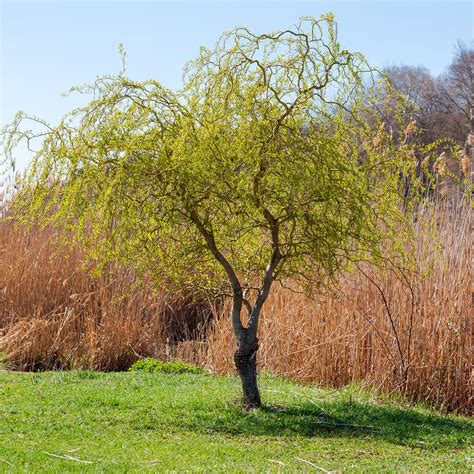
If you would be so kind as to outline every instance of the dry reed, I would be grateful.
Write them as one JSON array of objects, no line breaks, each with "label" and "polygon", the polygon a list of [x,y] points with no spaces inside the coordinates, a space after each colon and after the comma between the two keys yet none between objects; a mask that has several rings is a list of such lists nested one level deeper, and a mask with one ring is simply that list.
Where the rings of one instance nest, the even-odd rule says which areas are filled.
[{"label": "dry reed", "polygon": [[[361,272],[343,277],[337,297],[327,297],[318,302],[276,285],[265,305],[260,334],[259,367],[301,381],[339,387],[355,381],[389,392],[399,391],[412,399],[429,401],[444,410],[472,413],[473,400],[470,382],[472,345],[470,234],[469,210],[462,204],[438,209],[438,237],[444,247],[438,254],[434,244],[420,238],[419,261],[425,263],[435,255],[433,269],[427,276],[405,280],[395,271],[377,271],[365,265]],[[0,345],[7,355],[11,367],[24,370],[79,367],[106,370],[123,370],[139,357],[152,356],[164,359],[177,358],[204,365],[217,373],[234,373],[233,358],[234,341],[226,308],[212,310],[208,305],[196,304],[183,296],[155,293],[146,288],[129,292],[134,276],[130,270],[115,271],[111,277],[94,278],[79,270],[81,253],[56,254],[48,230],[26,235],[6,221],[0,227],[1,270],[0,325],[4,332]],[[213,314],[214,322],[206,337],[209,321]]]},{"label": "dry reed", "polygon": [[[339,387],[355,381],[382,390],[386,393],[401,392],[413,400],[429,401],[443,410],[473,413],[472,372],[472,341],[473,331],[470,209],[462,203],[440,205],[437,214],[438,222],[437,241],[419,238],[418,259],[425,264],[432,261],[432,270],[426,276],[410,277],[407,282],[395,271],[381,271],[368,267],[353,275],[348,275],[341,280],[338,295],[318,302],[282,288],[272,292],[264,307],[264,315],[260,330],[259,368],[304,382],[310,382]],[[234,342],[229,319],[224,317],[215,323],[208,342],[209,346],[206,364],[217,373],[233,372],[232,353]],[[442,250],[437,250],[437,242],[442,242]]]},{"label": "dry reed", "polygon": [[66,252],[57,250],[51,239],[51,233],[47,230],[24,233],[10,222],[3,222],[0,227],[1,270],[0,275],[0,328],[5,333],[0,340],[0,348],[7,352],[10,368],[22,370],[34,370],[84,368],[103,370],[125,370],[139,357],[150,356],[166,358],[170,351],[169,347],[175,340],[190,339],[205,332],[211,315],[207,305],[194,303],[179,293],[169,294],[153,292],[146,288],[133,290],[134,279],[132,271],[124,269],[96,278],[81,269],[82,256],[79,251]]}]

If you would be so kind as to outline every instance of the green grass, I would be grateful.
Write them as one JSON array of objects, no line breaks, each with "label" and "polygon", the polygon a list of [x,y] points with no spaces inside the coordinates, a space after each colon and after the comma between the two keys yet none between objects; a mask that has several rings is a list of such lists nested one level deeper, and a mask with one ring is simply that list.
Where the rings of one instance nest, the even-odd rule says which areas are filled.
[{"label": "green grass", "polygon": [[419,471],[470,472],[474,454],[468,450],[474,434],[474,423],[466,418],[444,415],[422,407],[403,407],[394,400],[385,401],[356,387],[335,391],[317,389],[266,376],[261,377],[260,384],[266,407],[258,411],[244,412],[235,401],[241,392],[236,378],[193,374],[141,373],[99,373],[83,371],[38,373],[15,373],[4,371],[0,373],[0,472],[72,472],[160,472],[164,471],[211,472],[283,472],[320,471],[309,462],[327,471],[372,472]]}]

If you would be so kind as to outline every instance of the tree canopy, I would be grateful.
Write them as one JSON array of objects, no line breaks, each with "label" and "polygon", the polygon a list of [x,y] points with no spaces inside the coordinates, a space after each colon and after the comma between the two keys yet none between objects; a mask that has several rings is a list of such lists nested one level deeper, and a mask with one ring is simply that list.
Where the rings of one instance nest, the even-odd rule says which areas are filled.
[{"label": "tree canopy", "polygon": [[[341,272],[350,269],[354,263],[406,257],[410,242],[409,201],[405,192],[407,179],[414,188],[420,186],[413,146],[391,133],[372,107],[381,76],[367,64],[363,56],[343,49],[337,41],[337,27],[330,13],[318,19],[304,18],[287,30],[258,35],[243,27],[224,33],[213,49],[201,48],[199,57],[186,65],[182,89],[173,92],[154,80],[136,82],[121,74],[98,78],[93,84],[76,89],[92,96],[89,103],[65,116],[58,126],[46,125],[41,146],[15,200],[15,214],[25,221],[57,226],[75,239],[100,268],[113,261],[133,266],[140,275],[150,277],[158,285],[179,285],[192,291],[230,295],[233,299],[232,319],[240,347],[250,340],[246,356],[255,353],[259,312],[274,280],[296,279],[304,288],[331,284]],[[21,113],[7,131],[6,151],[11,151],[19,139],[34,137],[20,125],[28,117]],[[250,312],[247,326],[241,313],[244,305]],[[397,127],[405,138],[413,131],[405,127]]]}]

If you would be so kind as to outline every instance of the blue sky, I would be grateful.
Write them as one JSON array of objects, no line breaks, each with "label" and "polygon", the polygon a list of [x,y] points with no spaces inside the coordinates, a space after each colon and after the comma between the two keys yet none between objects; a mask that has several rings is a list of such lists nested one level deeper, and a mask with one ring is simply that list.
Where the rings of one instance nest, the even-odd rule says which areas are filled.
[{"label": "blue sky", "polygon": [[435,74],[442,72],[452,58],[455,42],[459,39],[470,42],[473,36],[473,8],[470,1],[331,1],[279,2],[243,0],[239,2],[223,1],[206,2],[194,1],[169,2],[151,1],[45,1],[0,0],[0,126],[9,123],[18,109],[41,116],[53,122],[81,101],[80,97],[60,97],[72,85],[90,82],[99,74],[119,72],[120,66],[117,44],[123,43],[128,55],[127,74],[137,80],[152,78],[173,89],[180,86],[182,68],[187,60],[196,56],[200,45],[211,46],[222,31],[244,24],[258,33],[289,26],[304,14],[316,16],[329,11],[333,11],[339,24],[340,42],[347,49],[364,53],[372,65],[379,66],[402,63],[425,66]]}]

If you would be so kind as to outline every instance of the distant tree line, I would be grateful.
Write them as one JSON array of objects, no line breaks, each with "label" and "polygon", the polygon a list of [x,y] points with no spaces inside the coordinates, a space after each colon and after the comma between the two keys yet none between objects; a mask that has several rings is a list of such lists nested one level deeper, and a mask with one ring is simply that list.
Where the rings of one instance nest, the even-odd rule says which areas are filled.
[{"label": "distant tree line", "polygon": [[415,119],[418,131],[417,140],[422,143],[430,143],[441,138],[453,139],[457,145],[464,148],[472,128],[471,121],[471,109],[474,91],[474,48],[459,41],[455,48],[453,60],[444,73],[436,77],[431,74],[427,69],[421,66],[412,66],[404,65],[387,67],[384,71],[392,84],[399,92],[407,96],[413,105],[412,115]]}]

